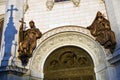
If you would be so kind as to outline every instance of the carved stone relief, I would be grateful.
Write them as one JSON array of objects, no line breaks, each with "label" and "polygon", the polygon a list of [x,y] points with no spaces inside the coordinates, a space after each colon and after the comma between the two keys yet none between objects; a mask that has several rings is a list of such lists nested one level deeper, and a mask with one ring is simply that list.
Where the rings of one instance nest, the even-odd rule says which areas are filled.
[{"label": "carved stone relief", "polygon": [[[76,26],[72,27],[73,26],[67,26],[67,30],[66,27],[62,27],[55,29],[57,30],[52,30],[43,35],[41,39],[40,39],[38,43],[41,43],[37,46],[39,47],[34,51],[34,54],[31,61],[31,70],[36,72],[39,73],[43,73],[43,70],[45,62],[48,56],[56,49],[63,46],[76,46],[81,48],[85,50],[89,53],[93,60],[94,64],[95,68],[96,67],[101,64],[104,64],[105,62],[105,57],[104,57],[105,55],[102,47],[95,41],[93,35],[92,37],[90,33],[87,29]],[[60,59],[62,60],[55,59],[50,62],[51,69],[52,68],[56,68],[60,63],[59,61],[63,61],[61,62],[68,64],[66,63],[71,64],[77,64],[73,61],[76,61],[76,56],[77,56],[76,54],[72,52],[72,55],[65,59]],[[78,57],[77,62],[80,64],[78,65],[83,64],[84,64],[84,65],[88,63],[84,62],[87,61],[85,57],[83,56],[79,56],[79,59]],[[39,56],[40,58],[39,60],[35,57]],[[67,56],[68,53],[65,55],[64,55],[60,57]],[[74,57],[74,59],[69,59],[72,57]],[[39,67],[38,69],[38,65],[42,65]],[[69,67],[69,65],[66,66]],[[67,58],[67,62],[66,60]],[[81,61],[82,59],[83,61]]]},{"label": "carved stone relief", "polygon": [[52,9],[54,5],[54,0],[47,0],[46,5],[49,10],[53,10]]},{"label": "carved stone relief", "polygon": [[47,0],[46,2],[46,6],[49,10],[53,10],[51,9],[53,8],[55,3],[68,1],[74,2],[73,3],[77,8],[79,6],[80,2],[80,0]]},{"label": "carved stone relief", "polygon": [[80,2],[80,0],[72,0],[73,4],[77,7],[79,6]]},{"label": "carved stone relief", "polygon": [[74,49],[74,46],[68,46],[66,47],[67,46],[63,47],[64,48],[57,51],[59,52],[55,52],[55,51],[49,56],[54,55],[51,57],[46,59],[49,61],[47,65],[48,66],[50,67],[48,68],[55,69],[55,67],[63,68],[60,66],[64,66],[64,69],[66,66],[66,68],[70,67],[68,68],[72,67],[76,67],[74,66],[78,67],[82,66],[80,67],[85,66],[83,67],[88,66],[92,66],[89,64],[93,62],[87,58],[89,58],[89,56],[84,55],[87,54],[83,51],[85,50],[82,50],[76,49],[76,51],[73,50],[75,50],[76,46]]},{"label": "carved stone relief", "polygon": [[[45,62],[44,68],[45,80],[52,79],[57,79],[61,78],[59,79],[63,78],[63,79],[64,80],[64,78],[71,80],[72,79],[76,79],[74,78],[82,79],[80,78],[86,79],[84,78],[83,78],[83,76],[83,75],[87,77],[87,76],[91,76],[92,79],[89,80],[95,80],[94,75],[94,65],[92,60],[88,53],[82,49],[74,46],[65,46],[60,48],[59,48],[52,52],[48,57]],[[90,78],[86,78],[88,80]],[[55,76],[52,76],[53,75]]]}]

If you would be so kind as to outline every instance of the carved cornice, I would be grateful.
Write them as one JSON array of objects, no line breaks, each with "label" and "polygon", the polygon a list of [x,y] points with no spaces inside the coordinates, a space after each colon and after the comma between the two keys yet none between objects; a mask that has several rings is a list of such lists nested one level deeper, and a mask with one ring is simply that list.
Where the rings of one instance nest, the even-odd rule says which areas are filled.
[{"label": "carved cornice", "polygon": [[112,64],[116,64],[114,65],[120,64],[120,54],[115,54],[117,55],[112,55],[112,57],[107,60]]},{"label": "carved cornice", "polygon": [[29,72],[29,70],[25,68],[21,68],[16,66],[7,66],[5,67],[0,67],[0,72],[7,71],[14,71],[22,73],[27,73],[28,70]]}]

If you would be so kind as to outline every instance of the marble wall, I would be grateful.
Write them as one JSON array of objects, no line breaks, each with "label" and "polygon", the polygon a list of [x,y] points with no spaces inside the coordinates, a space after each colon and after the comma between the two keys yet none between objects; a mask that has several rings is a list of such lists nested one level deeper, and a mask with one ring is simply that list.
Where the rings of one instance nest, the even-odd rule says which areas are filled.
[{"label": "marble wall", "polygon": [[29,7],[24,17],[25,17],[25,21],[27,22],[26,26],[29,27],[28,24],[28,23],[30,20],[34,20],[36,23],[36,27],[40,28],[40,29],[43,33],[48,31],[49,30],[50,30],[57,27],[67,25],[76,25],[86,27],[90,25],[93,21],[96,15],[97,11],[101,11],[107,19],[106,9],[105,11],[105,5],[102,0],[80,0],[80,3],[78,7],[75,7],[75,6],[72,1],[68,1],[58,2],[54,3],[54,5],[52,9],[53,10],[49,10],[46,5],[47,0],[40,0],[42,1],[36,0],[28,0],[28,5]]}]

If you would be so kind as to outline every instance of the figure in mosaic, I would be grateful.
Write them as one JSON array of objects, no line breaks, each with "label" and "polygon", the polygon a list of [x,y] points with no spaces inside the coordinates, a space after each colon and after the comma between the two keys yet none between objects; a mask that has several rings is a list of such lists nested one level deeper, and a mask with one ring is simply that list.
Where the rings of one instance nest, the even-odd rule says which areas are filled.
[{"label": "figure in mosaic", "polygon": [[89,29],[91,33],[96,39],[96,41],[97,41],[103,46],[107,49],[111,49],[110,50],[112,54],[114,50],[116,45],[116,40],[114,32],[111,30],[110,23],[107,19],[104,18],[103,14],[99,11],[98,11],[95,19],[92,24],[88,27],[86,28]]},{"label": "figure in mosaic", "polygon": [[39,30],[39,29],[35,27],[35,25],[34,21],[30,21],[29,23],[30,29],[25,30],[24,32],[23,27],[24,22],[22,21],[20,22],[23,24],[21,24],[19,32],[19,49],[18,50],[19,54],[18,58],[23,62],[21,63],[27,63],[30,57],[32,57],[33,50],[36,48],[37,39],[39,39],[42,35],[42,34]]}]

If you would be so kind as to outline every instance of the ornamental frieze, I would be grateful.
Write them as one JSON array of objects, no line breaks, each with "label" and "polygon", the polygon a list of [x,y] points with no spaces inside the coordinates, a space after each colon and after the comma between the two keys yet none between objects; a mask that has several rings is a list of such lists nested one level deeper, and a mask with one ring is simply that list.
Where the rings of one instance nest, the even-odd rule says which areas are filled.
[{"label": "ornamental frieze", "polygon": [[[38,46],[37,49],[34,51],[34,57],[32,58],[32,63],[36,63],[36,65],[34,64],[34,66],[31,65],[31,69],[36,69],[36,66],[38,66],[38,65],[43,65],[44,62],[46,60],[47,56],[49,56],[49,54],[54,50],[60,47],[62,47],[62,46],[71,45],[71,46],[77,46],[82,48],[87,51],[88,53],[90,53],[91,56],[92,56],[92,59],[94,57],[95,59],[94,58],[95,66],[99,65],[99,64],[104,63],[104,57],[103,57],[105,55],[103,51],[103,48],[100,46],[99,43],[94,40],[94,38],[91,36],[91,34],[89,34],[89,31],[85,29],[82,28],[82,29],[80,29],[78,28],[78,29],[75,29],[75,28],[71,29],[71,31],[68,31],[66,29],[63,29],[61,28],[61,29],[59,28],[56,33],[54,29],[53,32],[51,34],[49,34],[49,36],[47,34],[51,32],[49,32],[43,35],[43,37],[39,41],[40,44]],[[38,56],[41,57],[40,59],[38,60],[38,58],[36,58]],[[55,60],[55,61],[53,61],[53,63],[56,62],[57,65],[57,61]],[[38,71],[43,68],[42,67],[41,68],[40,67]],[[77,31],[73,31],[73,29]],[[80,30],[79,32],[78,29]],[[86,34],[83,33],[85,32]],[[62,29],[63,31],[61,31]],[[65,32],[64,30],[66,30]],[[35,61],[38,61],[38,62]],[[60,31],[59,30],[60,29]],[[82,31],[84,31],[82,32]],[[39,64],[38,63],[39,62]],[[83,29],[83,30],[82,29]],[[61,31],[61,32],[60,32]],[[81,32],[80,31],[81,31]],[[46,35],[46,36],[45,36]],[[50,36],[50,37],[49,36]],[[104,55],[103,55],[104,54]],[[51,63],[52,64],[52,63]],[[40,72],[41,72],[41,71]]]}]

